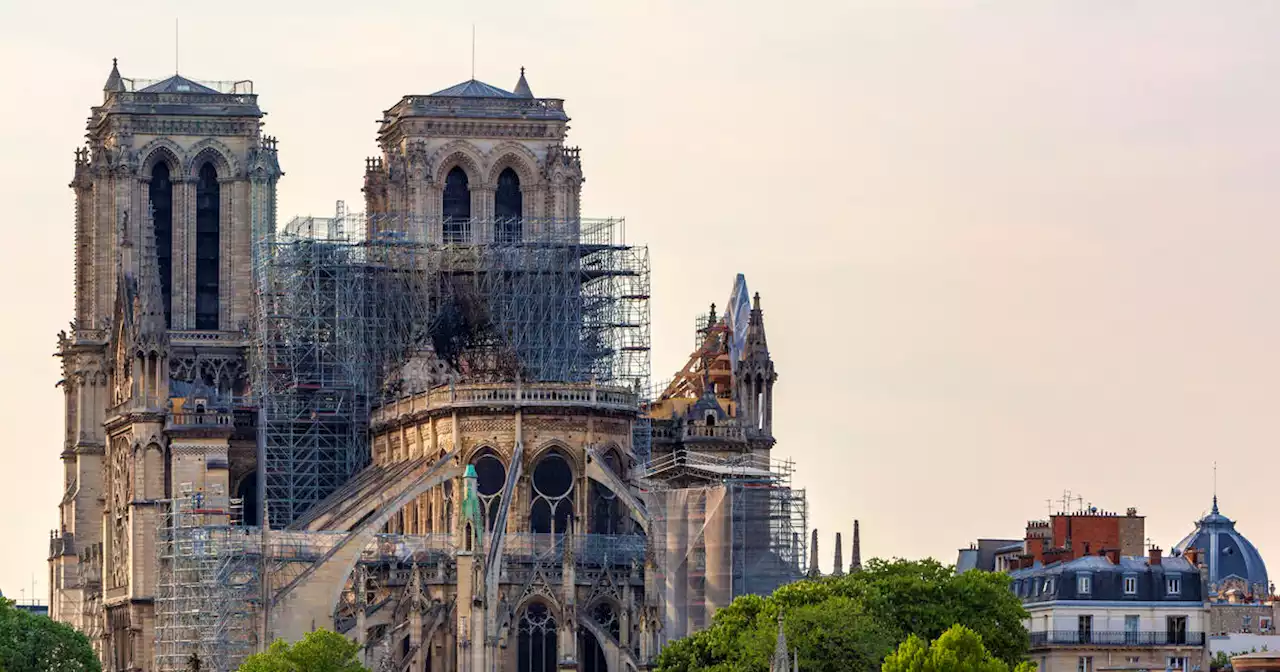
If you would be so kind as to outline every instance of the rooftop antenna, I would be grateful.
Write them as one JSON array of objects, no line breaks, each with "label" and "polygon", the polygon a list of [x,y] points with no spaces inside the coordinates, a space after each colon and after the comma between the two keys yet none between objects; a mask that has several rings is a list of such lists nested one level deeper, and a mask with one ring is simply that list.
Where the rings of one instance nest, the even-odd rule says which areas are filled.
[{"label": "rooftop antenna", "polygon": [[1213,505],[1212,512],[1216,514],[1218,511],[1218,506],[1216,490],[1217,490],[1217,465],[1215,460],[1213,464]]},{"label": "rooftop antenna", "polygon": [[475,34],[475,25],[473,22],[472,38],[471,79],[474,80],[475,78],[475,41],[476,43]]},{"label": "rooftop antenna", "polygon": [[175,16],[175,75],[179,74],[179,19]]}]

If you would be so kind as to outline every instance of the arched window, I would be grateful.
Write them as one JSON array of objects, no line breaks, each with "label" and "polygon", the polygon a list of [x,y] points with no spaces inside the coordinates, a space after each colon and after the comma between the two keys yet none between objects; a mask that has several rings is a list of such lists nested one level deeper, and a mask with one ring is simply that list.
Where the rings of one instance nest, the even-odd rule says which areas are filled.
[{"label": "arched window", "polygon": [[557,624],[546,605],[539,602],[528,604],[519,622],[518,629],[518,643],[517,666],[518,672],[554,672],[557,668]]},{"label": "arched window", "polygon": [[163,161],[158,161],[152,170],[149,191],[154,227],[156,263],[160,279],[162,299],[166,327],[171,326],[172,286],[172,182],[169,166]]},{"label": "arched window", "polygon": [[[590,526],[591,532],[597,534],[612,535],[627,534],[631,532],[626,505],[608,488],[600,483],[592,481],[589,488]],[[622,477],[621,462],[616,453],[611,450],[604,453],[602,458],[605,468]]]},{"label": "arched window", "polygon": [[211,162],[206,162],[199,171],[196,187],[196,270],[195,311],[195,328],[202,330],[215,330],[219,328],[219,257],[220,229],[220,187],[216,171]]},{"label": "arched window", "polygon": [[500,507],[502,491],[506,478],[506,468],[497,456],[492,453],[487,452],[475,458],[472,463],[477,473],[477,496],[481,501],[486,531],[492,531]]},{"label": "arched window", "polygon": [[442,531],[448,533],[453,533],[452,523],[453,507],[453,484],[452,480],[445,480],[443,487],[443,510]]},{"label": "arched window", "polygon": [[443,218],[443,235],[445,243],[455,243],[466,242],[468,226],[471,215],[471,206],[468,175],[460,166],[455,166],[447,173],[443,194],[442,212]]},{"label": "arched window", "polygon": [[573,473],[566,459],[558,453],[552,452],[542,457],[534,469],[532,477],[533,499],[530,520],[530,530],[534,533],[551,533],[553,529],[557,533],[564,533],[573,519],[572,491],[573,487]]},{"label": "arched window", "polygon": [[495,242],[502,243],[515,243],[520,242],[522,233],[522,195],[519,176],[512,168],[508,167],[499,174],[495,195]]}]

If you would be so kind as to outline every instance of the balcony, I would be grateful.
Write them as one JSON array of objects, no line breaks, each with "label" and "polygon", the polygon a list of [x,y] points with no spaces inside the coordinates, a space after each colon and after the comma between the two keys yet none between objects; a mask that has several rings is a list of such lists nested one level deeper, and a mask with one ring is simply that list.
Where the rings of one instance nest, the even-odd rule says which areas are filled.
[{"label": "balcony", "polygon": [[1153,647],[1170,647],[1175,646],[1202,647],[1205,642],[1204,632],[1168,631],[1096,631],[1056,630],[1029,633],[1032,649],[1056,646]]}]

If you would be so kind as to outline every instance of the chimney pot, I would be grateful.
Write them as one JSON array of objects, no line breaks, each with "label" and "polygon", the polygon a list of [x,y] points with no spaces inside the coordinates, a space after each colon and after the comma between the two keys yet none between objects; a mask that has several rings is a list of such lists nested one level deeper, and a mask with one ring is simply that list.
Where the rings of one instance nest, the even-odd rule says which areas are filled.
[{"label": "chimney pot", "polygon": [[1160,565],[1162,564],[1162,550],[1158,547],[1153,546],[1149,549],[1148,556],[1149,564],[1153,566]]}]

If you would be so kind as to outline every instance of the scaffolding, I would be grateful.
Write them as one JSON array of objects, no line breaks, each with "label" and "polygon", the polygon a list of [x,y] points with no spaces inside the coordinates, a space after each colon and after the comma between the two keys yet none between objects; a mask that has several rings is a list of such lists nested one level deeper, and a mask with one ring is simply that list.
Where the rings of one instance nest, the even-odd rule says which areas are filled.
[{"label": "scaffolding", "polygon": [[647,506],[653,518],[650,543],[665,610],[664,628],[668,639],[679,638],[709,626],[714,612],[744,594],[768,595],[782,585],[801,578],[807,563],[807,547],[804,539],[807,526],[807,503],[804,489],[791,488],[792,462],[773,462],[747,454],[736,458],[724,458],[693,452],[677,451],[651,463],[644,472],[642,482]]},{"label": "scaffolding", "polygon": [[[450,381],[541,381],[622,384],[641,392],[648,390],[650,369],[649,258],[647,248],[627,245],[622,219],[548,219],[444,221],[398,215],[348,213],[340,202],[334,218],[295,218],[279,234],[263,238],[255,251],[258,323],[254,339],[253,389],[259,405],[261,497],[269,506],[272,526],[286,527],[369,463],[368,418],[373,406]],[[635,424],[633,442],[640,460],[647,460],[650,442],[648,421]],[[420,376],[406,373],[415,363],[426,369]]]},{"label": "scaffolding", "polygon": [[213,493],[205,494],[184,483],[179,496],[166,502],[157,545],[158,564],[155,637],[155,669],[159,672],[186,671],[193,655],[198,655],[204,670],[235,670],[243,659],[254,652],[257,642],[254,616],[260,596],[260,538],[253,529],[232,524],[239,512],[239,502]]}]

